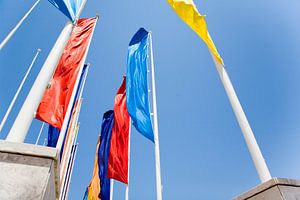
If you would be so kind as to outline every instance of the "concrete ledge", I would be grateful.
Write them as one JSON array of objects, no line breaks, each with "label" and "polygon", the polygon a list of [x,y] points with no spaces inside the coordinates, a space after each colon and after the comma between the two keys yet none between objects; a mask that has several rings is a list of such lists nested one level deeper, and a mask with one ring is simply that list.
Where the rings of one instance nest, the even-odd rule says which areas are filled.
[{"label": "concrete ledge", "polygon": [[249,190],[249,191],[242,194],[232,199],[237,200],[289,200],[295,200],[300,199],[300,181],[298,180],[279,178],[274,178],[270,180]]},{"label": "concrete ledge", "polygon": [[1,200],[12,200],[16,199],[29,200],[35,199],[36,200],[54,200],[59,198],[59,168],[58,149],[29,144],[8,142],[0,140],[0,194]]}]

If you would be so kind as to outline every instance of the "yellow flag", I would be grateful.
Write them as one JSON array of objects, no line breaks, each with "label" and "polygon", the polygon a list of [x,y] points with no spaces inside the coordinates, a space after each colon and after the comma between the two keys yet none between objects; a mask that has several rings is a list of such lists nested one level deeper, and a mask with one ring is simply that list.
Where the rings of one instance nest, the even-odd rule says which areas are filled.
[{"label": "yellow flag", "polygon": [[210,50],[220,64],[223,64],[223,61],[216,48],[211,38],[207,29],[206,22],[203,15],[200,14],[195,5],[193,1],[194,0],[167,0],[168,2],[175,11],[183,21],[189,25],[191,29],[195,31],[202,39],[207,45]]}]

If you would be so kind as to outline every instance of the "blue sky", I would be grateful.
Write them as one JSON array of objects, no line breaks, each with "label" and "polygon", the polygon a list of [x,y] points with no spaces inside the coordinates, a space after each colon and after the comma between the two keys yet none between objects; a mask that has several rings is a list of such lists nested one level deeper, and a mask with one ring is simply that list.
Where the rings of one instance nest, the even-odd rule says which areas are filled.
[{"label": "blue sky", "polygon": [[[81,17],[92,17],[100,15],[87,60],[91,65],[84,93],[84,99],[80,119],[81,124],[78,137],[79,147],[73,174],[69,199],[73,200],[82,199],[85,189],[91,179],[97,138],[99,133],[102,114],[113,107],[114,96],[121,83],[125,69],[128,43],[135,32],[141,27],[153,31],[153,42],[156,78],[162,178],[164,199],[196,199],[229,199],[260,183],[259,179],[225,92],[207,48],[198,36],[178,17],[164,0],[88,1]],[[300,150],[300,43],[299,10],[300,2],[295,0],[286,1],[282,0],[251,1],[217,0],[212,1],[196,0],[195,3],[201,13],[205,14],[210,33],[224,61],[229,75],[273,177],[279,177],[300,179],[299,167],[300,159],[296,156]],[[37,74],[65,23],[68,19],[45,0],[43,0],[37,7],[0,53],[0,118],[2,118],[37,49],[41,47],[42,51],[8,121],[0,135],[0,140],[5,138]],[[153,144],[140,135],[133,128],[131,141],[130,188],[129,198],[133,200],[155,200],[155,173]],[[25,1],[0,1],[0,17],[1,21],[0,40],[2,40],[33,4],[33,0]],[[41,123],[35,119],[25,142],[31,143],[35,141]],[[125,186],[117,182],[113,199],[124,199]],[[45,130],[43,138],[47,137]]]}]

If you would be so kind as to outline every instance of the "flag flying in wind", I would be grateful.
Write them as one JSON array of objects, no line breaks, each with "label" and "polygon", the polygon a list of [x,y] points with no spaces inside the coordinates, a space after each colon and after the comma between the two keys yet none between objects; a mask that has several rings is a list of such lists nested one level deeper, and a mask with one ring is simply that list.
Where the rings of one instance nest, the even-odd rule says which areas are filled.
[{"label": "flag flying in wind", "polygon": [[111,140],[109,157],[108,162],[108,168],[107,175],[108,177],[122,182],[128,185],[128,152],[129,132],[130,118],[127,110],[126,101],[126,77],[124,77],[122,84],[117,93],[115,98],[114,105],[114,124],[112,132]]},{"label": "flag flying in wind", "polygon": [[83,0],[47,0],[57,8],[73,22],[75,21],[78,16],[80,9],[83,3]]},{"label": "flag flying in wind", "polygon": [[102,122],[100,140],[100,145],[98,153],[98,159],[99,157],[98,163],[99,167],[100,185],[101,190],[100,191],[100,199],[103,200],[109,200],[110,198],[110,180],[111,179],[107,178],[108,160],[110,150],[110,146],[112,131],[114,123],[114,114],[113,110],[110,110],[105,113],[104,113]]},{"label": "flag flying in wind", "polygon": [[[101,134],[99,137],[97,148],[93,177],[86,191],[85,198],[88,200],[94,200],[98,199],[105,200],[109,200],[110,196],[110,181],[107,177],[108,159],[108,157],[110,149],[110,141],[113,127],[114,123],[114,111],[110,110],[105,113],[104,112],[101,128]],[[96,163],[97,161],[97,165],[96,167]],[[99,143],[100,140],[100,145]]]},{"label": "flag flying in wind", "polygon": [[148,68],[148,59],[149,51],[148,53],[149,41],[149,34],[144,28],[140,28],[133,37],[129,44],[128,51],[127,67],[126,76],[127,77],[126,84],[126,94],[127,108],[130,116],[136,129],[143,135],[147,138],[154,142],[154,138],[151,119],[150,112],[148,94],[147,72]]},{"label": "flag flying in wind", "polygon": [[87,51],[88,46],[91,39],[92,35],[97,19],[95,18],[85,18],[79,20],[71,35],[69,40],[66,46],[53,76],[46,90],[38,108],[36,114],[36,118],[49,124],[57,128],[61,129],[63,122],[69,103],[74,87],[76,81],[80,70],[81,62],[84,62],[83,58]]},{"label": "flag flying in wind", "polygon": [[219,64],[223,64],[223,61],[216,48],[209,34],[204,16],[200,14],[193,1],[194,0],[167,0],[168,2],[177,14],[185,23],[189,25],[192,30],[194,30],[207,45],[212,54],[214,55]]}]

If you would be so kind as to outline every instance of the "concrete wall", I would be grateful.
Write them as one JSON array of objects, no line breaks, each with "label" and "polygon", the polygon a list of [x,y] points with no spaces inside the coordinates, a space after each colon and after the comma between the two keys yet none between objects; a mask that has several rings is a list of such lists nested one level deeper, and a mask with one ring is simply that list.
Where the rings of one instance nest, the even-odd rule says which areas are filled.
[{"label": "concrete wall", "polygon": [[235,198],[233,199],[236,200],[288,200],[300,200],[300,181],[296,180],[278,178],[274,178],[262,184]]},{"label": "concrete wall", "polygon": [[58,189],[59,178],[57,158],[58,154],[56,149],[28,144],[15,143],[3,141],[0,140],[0,200],[28,200],[53,200],[58,199],[59,190]]}]

